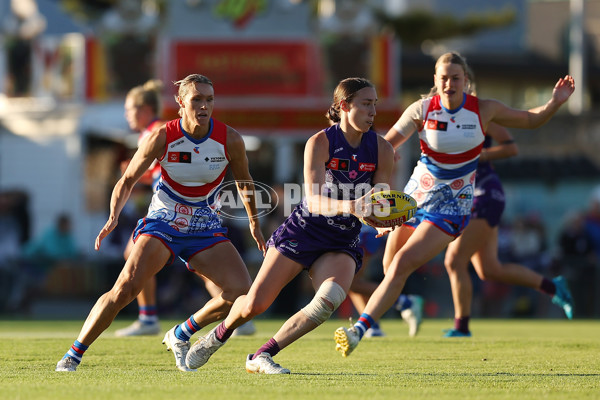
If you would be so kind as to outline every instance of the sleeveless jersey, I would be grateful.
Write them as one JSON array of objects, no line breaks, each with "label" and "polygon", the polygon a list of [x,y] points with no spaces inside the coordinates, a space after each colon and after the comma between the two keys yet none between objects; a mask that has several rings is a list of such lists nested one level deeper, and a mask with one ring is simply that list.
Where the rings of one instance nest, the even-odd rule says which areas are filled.
[{"label": "sleeveless jersey", "polygon": [[455,110],[447,110],[441,103],[439,95],[422,100],[423,114],[423,126],[419,133],[421,156],[404,191],[414,197],[420,208],[427,212],[455,216],[469,215],[472,208],[475,173],[485,137],[480,118],[477,97],[464,94],[463,104]]},{"label": "sleeveless jersey", "polygon": [[[323,194],[331,198],[352,200],[363,195],[371,188],[373,175],[377,167],[378,153],[377,134],[370,130],[364,134],[358,148],[351,147],[340,128],[338,123],[325,130],[329,143],[329,159],[326,164],[326,186]],[[347,216],[339,215],[328,217],[321,215],[313,215],[309,216],[305,198],[299,206],[299,224],[309,223],[316,229],[330,235],[332,230],[345,233],[338,238],[344,240],[358,241],[358,237],[362,224],[354,215]]]},{"label": "sleeveless jersey", "polygon": [[211,126],[207,135],[201,139],[195,139],[182,129],[181,119],[169,121],[166,125],[166,133],[167,137],[165,150],[159,161],[162,171],[157,190],[153,196],[147,217],[167,222],[173,228],[181,232],[198,232],[206,230],[219,228],[221,224],[217,214],[218,208],[218,194],[229,164],[226,148],[227,126],[219,121],[211,119]]}]

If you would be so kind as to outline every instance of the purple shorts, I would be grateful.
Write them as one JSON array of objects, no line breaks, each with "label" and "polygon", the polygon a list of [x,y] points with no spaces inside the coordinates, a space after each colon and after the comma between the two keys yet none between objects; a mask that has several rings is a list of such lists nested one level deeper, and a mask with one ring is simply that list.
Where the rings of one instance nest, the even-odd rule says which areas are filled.
[{"label": "purple shorts", "polygon": [[331,227],[317,222],[323,218],[311,217],[298,220],[298,210],[295,210],[275,231],[267,242],[267,247],[273,247],[286,257],[303,265],[305,270],[309,270],[313,263],[325,253],[334,252],[346,253],[355,260],[357,272],[362,265],[363,251],[358,245],[359,240],[360,226],[359,221],[357,228],[350,231],[336,231]]},{"label": "purple shorts", "polygon": [[485,219],[491,227],[495,227],[499,225],[505,206],[505,195],[500,181],[496,173],[492,172],[483,176],[477,175],[474,193],[474,199],[472,213],[472,218]]},{"label": "purple shorts", "polygon": [[177,256],[186,263],[186,267],[191,271],[195,271],[189,264],[189,260],[196,254],[209,248],[221,242],[231,241],[226,236],[227,232],[227,228],[221,228],[192,233],[180,233],[165,222],[159,220],[148,218],[143,218],[139,220],[133,234],[134,243],[140,235],[147,235],[158,239],[171,251],[171,255],[166,265],[171,264]]}]

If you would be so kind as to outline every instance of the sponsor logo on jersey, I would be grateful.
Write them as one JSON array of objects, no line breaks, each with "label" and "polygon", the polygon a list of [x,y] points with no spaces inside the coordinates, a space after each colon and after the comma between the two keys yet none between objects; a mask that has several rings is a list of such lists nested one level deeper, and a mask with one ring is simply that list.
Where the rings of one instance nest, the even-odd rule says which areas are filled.
[{"label": "sponsor logo on jersey", "polygon": [[468,129],[476,129],[477,126],[474,124],[463,124],[462,126],[460,125],[456,126],[459,128],[467,130]]},{"label": "sponsor logo on jersey", "polygon": [[184,143],[184,139],[180,139],[170,145],[170,148],[173,148],[183,143]]},{"label": "sponsor logo on jersey", "polygon": [[329,163],[327,167],[332,170],[346,171],[346,173],[349,169],[349,161],[348,159],[344,159],[332,158]]},{"label": "sponsor logo on jersey", "polygon": [[209,162],[213,163],[218,162],[222,162],[226,161],[226,157],[222,156],[218,156],[216,157],[205,157],[204,160],[205,162]]},{"label": "sponsor logo on jersey", "polygon": [[361,171],[371,172],[375,171],[376,167],[376,164],[374,163],[359,163],[359,168],[357,168]]},{"label": "sponsor logo on jersey", "polygon": [[341,147],[339,148],[338,148],[334,150],[334,154],[338,152],[343,150],[345,148]]},{"label": "sponsor logo on jersey", "polygon": [[427,125],[426,128],[428,129],[440,131],[447,131],[448,123],[445,121],[431,120],[431,119],[427,121]]},{"label": "sponsor logo on jersey", "polygon": [[168,160],[169,162],[178,163],[191,163],[191,152],[168,152]]}]

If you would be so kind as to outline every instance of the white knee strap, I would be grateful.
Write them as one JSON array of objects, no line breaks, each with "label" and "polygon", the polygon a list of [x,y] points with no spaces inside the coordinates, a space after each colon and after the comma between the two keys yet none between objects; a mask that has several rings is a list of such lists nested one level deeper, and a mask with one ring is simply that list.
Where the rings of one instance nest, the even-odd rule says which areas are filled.
[{"label": "white knee strap", "polygon": [[[331,315],[340,305],[346,297],[346,293],[340,285],[332,281],[325,281],[321,285],[313,298],[309,304],[302,308],[302,312],[311,320],[319,325],[326,321]],[[331,307],[325,300],[329,301],[333,306],[333,310]]]}]

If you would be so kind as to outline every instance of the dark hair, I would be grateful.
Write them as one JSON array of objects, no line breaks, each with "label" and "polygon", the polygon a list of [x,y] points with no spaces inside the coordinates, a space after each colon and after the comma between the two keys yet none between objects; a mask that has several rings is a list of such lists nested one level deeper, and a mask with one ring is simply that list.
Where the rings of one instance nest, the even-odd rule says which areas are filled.
[{"label": "dark hair", "polygon": [[160,80],[150,80],[142,85],[137,86],[129,90],[126,97],[132,99],[135,106],[141,106],[146,105],[150,107],[155,115],[160,115],[162,111],[162,106],[161,93],[163,85]]},{"label": "dark hair", "polygon": [[340,122],[340,102],[345,100],[346,102],[350,103],[357,92],[366,87],[375,87],[368,79],[355,77],[353,78],[347,78],[341,81],[335,88],[333,98],[333,102],[325,115],[332,123]]},{"label": "dark hair", "polygon": [[[199,74],[191,74],[181,80],[174,82],[175,86],[179,86],[178,93],[175,97],[176,102],[178,98],[184,98],[187,93],[188,93],[190,84],[194,84],[198,83],[203,84],[207,84],[213,86],[212,81],[207,77],[203,75]],[[181,108],[179,111],[179,115],[183,114],[182,113]]]}]

